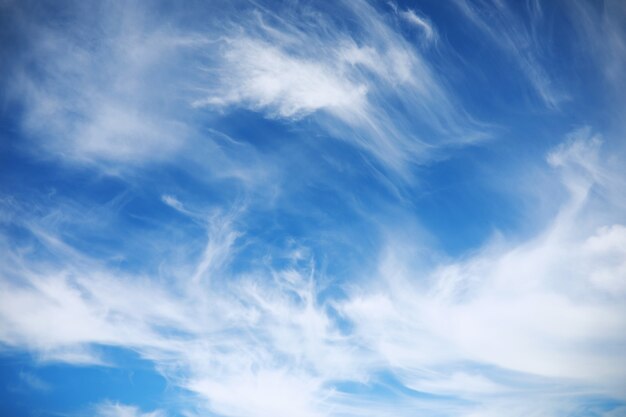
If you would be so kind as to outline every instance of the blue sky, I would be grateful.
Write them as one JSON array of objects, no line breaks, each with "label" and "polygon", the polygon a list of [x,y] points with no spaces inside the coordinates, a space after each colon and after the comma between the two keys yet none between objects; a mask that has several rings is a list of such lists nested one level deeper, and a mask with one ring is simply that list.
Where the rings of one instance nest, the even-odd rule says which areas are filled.
[{"label": "blue sky", "polygon": [[626,3],[619,1],[476,0],[368,1],[57,1],[3,0],[0,7],[0,415],[22,417],[234,417],[525,416],[618,417],[626,414]]}]

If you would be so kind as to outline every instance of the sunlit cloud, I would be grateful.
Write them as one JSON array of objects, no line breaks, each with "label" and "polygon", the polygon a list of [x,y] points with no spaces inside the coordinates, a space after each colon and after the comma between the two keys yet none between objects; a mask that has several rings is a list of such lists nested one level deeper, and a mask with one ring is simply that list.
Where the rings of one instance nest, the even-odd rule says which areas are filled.
[{"label": "sunlit cloud", "polygon": [[[626,408],[626,241],[623,102],[588,93],[588,103],[579,102],[571,73],[559,78],[558,53],[542,42],[553,35],[542,26],[551,10],[544,2],[458,1],[449,6],[358,1],[332,4],[219,2],[209,5],[64,3],[67,9],[30,3],[0,5],[14,21],[0,35],[19,40],[19,51],[5,47],[12,59],[0,75],[6,107],[0,114],[3,136],[0,193],[0,362],[16,379],[14,394],[35,409],[44,395],[62,395],[78,369],[94,383],[53,413],[105,417],[223,416],[228,417],[468,416],[619,416]],[[560,43],[598,45],[605,34],[609,39],[599,50],[574,52],[590,62],[578,76],[610,90],[623,84],[624,34],[617,23],[626,10],[609,1],[611,17],[581,2],[572,3]],[[160,393],[143,395],[145,373],[164,383]],[[531,107],[507,99],[526,89],[540,100]],[[523,77],[496,76],[504,68]],[[133,389],[121,394],[112,388],[126,384]]]}]

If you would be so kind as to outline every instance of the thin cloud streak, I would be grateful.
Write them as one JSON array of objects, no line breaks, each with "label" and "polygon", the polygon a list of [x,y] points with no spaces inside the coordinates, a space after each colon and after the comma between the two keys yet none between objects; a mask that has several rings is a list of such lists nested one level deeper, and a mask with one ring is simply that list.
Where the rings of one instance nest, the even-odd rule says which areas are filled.
[{"label": "thin cloud streak", "polygon": [[120,404],[120,403],[105,402],[97,405],[95,408],[95,416],[98,417],[166,417],[165,413],[159,410],[150,412],[141,412],[139,408],[131,405]]},{"label": "thin cloud streak", "polygon": [[432,23],[427,19],[419,15],[412,9],[408,9],[405,11],[400,12],[400,16],[408,22],[414,25],[423,31],[425,39],[429,42],[434,42],[437,38],[437,33]]},{"label": "thin cloud streak", "polygon": [[[541,43],[534,37],[533,31],[528,29],[522,20],[503,2],[496,0],[455,0],[455,4],[467,19],[492,41],[513,58],[537,95],[549,109],[559,109],[562,103],[568,99],[567,92],[561,90],[556,82],[556,78],[547,72],[542,60],[543,51]],[[540,24],[541,14],[540,3],[534,1],[528,3],[532,19],[529,26]]]}]

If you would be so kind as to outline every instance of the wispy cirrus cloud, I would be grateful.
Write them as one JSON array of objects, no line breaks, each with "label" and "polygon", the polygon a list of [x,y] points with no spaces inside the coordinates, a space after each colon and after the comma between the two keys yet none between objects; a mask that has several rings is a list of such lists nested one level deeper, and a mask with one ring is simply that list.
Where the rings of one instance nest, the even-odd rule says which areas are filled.
[{"label": "wispy cirrus cloud", "polygon": [[400,12],[400,16],[408,22],[423,31],[424,36],[427,42],[434,42],[437,38],[437,34],[436,30],[433,25],[428,19],[420,15],[411,9],[407,9],[407,10]]},{"label": "wispy cirrus cloud", "polygon": [[[457,398],[461,404],[430,402],[409,396],[398,400],[397,415],[408,415],[415,407],[448,416],[452,406],[459,415],[494,415],[506,408],[511,414],[575,412],[579,395],[621,397],[624,385],[622,343],[626,323],[623,309],[626,230],[619,217],[580,226],[594,198],[590,190],[614,185],[599,175],[600,141],[586,130],[579,130],[548,156],[549,163],[561,172],[571,198],[543,232],[528,241],[516,244],[497,240],[465,259],[442,263],[416,277],[405,255],[411,253],[405,241],[382,248],[378,270],[368,279],[356,281],[345,288],[345,296],[323,296],[323,279],[312,261],[295,255],[280,266],[273,264],[232,274],[227,265],[237,261],[236,246],[242,245],[247,237],[227,219],[207,221],[208,238],[205,251],[172,268],[191,272],[183,281],[154,280],[117,271],[67,246],[29,221],[22,224],[48,254],[43,262],[23,247],[5,248],[0,313],[3,325],[0,337],[5,346],[29,350],[44,360],[115,365],[100,353],[99,345],[131,349],[152,362],[171,382],[195,394],[203,408],[222,415],[290,416],[294,413],[309,416],[371,415],[372,410],[390,410],[387,402],[362,402],[361,394],[340,388],[346,383],[365,386],[380,383],[380,372],[390,372],[402,389]],[[136,409],[115,405],[106,412],[137,413]],[[45,326],[49,321],[66,324],[61,329]],[[225,254],[215,265],[216,253]],[[580,160],[580,154],[598,156]]]},{"label": "wispy cirrus cloud", "polygon": [[[580,48],[586,57],[585,62],[595,67],[603,76],[599,78],[596,88],[602,91],[603,97],[607,97],[607,111],[612,113],[611,108],[622,108],[621,94],[613,94],[622,90],[626,84],[626,80],[624,76],[626,65],[626,34],[624,28],[624,22],[626,18],[626,10],[622,2],[616,1],[606,1],[596,5],[589,2],[575,1],[567,9],[567,14],[572,22],[573,30],[577,35]],[[620,103],[619,107],[614,105],[615,101]]]},{"label": "wispy cirrus cloud", "polygon": [[[484,127],[473,121],[458,99],[417,48],[397,34],[391,19],[366,1],[337,4],[356,24],[348,31],[340,22],[301,4],[279,17],[262,5],[249,5],[235,16],[224,16],[223,22],[182,27],[176,14],[164,25],[138,1],[122,5],[101,4],[101,14],[93,16],[84,5],[69,3],[74,12],[60,29],[47,23],[30,2],[13,12],[22,32],[29,32],[21,58],[13,63],[9,97],[23,107],[22,127],[29,136],[47,138],[37,144],[55,155],[74,162],[102,165],[110,169],[153,161],[167,161],[191,143],[197,144],[203,125],[204,108],[216,111],[238,108],[250,109],[270,118],[294,121],[312,117],[327,133],[364,150],[389,173],[409,179],[411,167],[433,158],[448,147],[472,143],[487,137]],[[409,23],[421,22],[425,38],[431,41],[435,33],[426,18],[406,10]]]},{"label": "wispy cirrus cloud", "polygon": [[[184,8],[138,2],[115,4],[68,3],[67,14],[50,16],[29,2],[10,8],[25,42],[2,83],[19,110],[12,120],[23,135],[7,160],[6,181],[1,181],[0,224],[0,344],[1,353],[28,351],[39,364],[121,367],[113,351],[133,351],[182,394],[178,414],[259,417],[411,416],[420,413],[431,416],[617,415],[624,411],[626,229],[623,168],[615,151],[621,142],[615,131],[575,129],[557,146],[540,134],[531,147],[539,153],[550,147],[540,171],[549,184],[531,186],[556,212],[540,220],[537,233],[495,232],[491,240],[452,257],[415,230],[426,229],[416,170],[455,150],[458,158],[434,181],[441,190],[461,182],[463,193],[472,193],[468,160],[498,159],[507,152],[463,147],[485,138],[487,129],[466,112],[493,98],[487,93],[474,103],[465,103],[467,90],[452,88],[446,77],[458,70],[433,55],[450,53],[444,40],[454,32],[422,10],[357,1],[328,6],[288,2],[277,13],[269,5],[248,2]],[[540,1],[525,3],[531,22],[523,22],[506,2],[456,2],[462,12],[499,49],[509,55],[547,106],[557,109],[564,97],[546,66],[535,32],[543,15]],[[471,207],[455,197],[434,209],[433,223],[450,223],[449,238],[467,239],[446,216],[457,209],[469,224],[488,204]],[[162,417],[166,411],[106,401],[94,407],[101,417]],[[621,33],[614,17],[607,17],[606,33],[613,35],[597,62],[621,63]],[[19,160],[27,153],[35,166],[21,190]],[[514,153],[526,148],[511,140],[500,145]],[[510,160],[492,164],[499,176]],[[581,34],[594,33],[594,24],[581,25]],[[509,128],[526,133],[526,120]],[[533,177],[524,164],[521,182]],[[539,131],[551,123],[532,119]],[[516,188],[517,202],[528,198]],[[118,176],[101,178],[101,170]]]},{"label": "wispy cirrus cloud", "polygon": [[98,417],[165,417],[164,413],[160,411],[143,412],[137,407],[130,405],[108,402],[98,404],[95,408],[95,415]]},{"label": "wispy cirrus cloud", "polygon": [[[395,32],[390,20],[365,1],[338,5],[355,20],[356,30],[348,31],[326,15],[315,13],[303,6],[295,8],[293,12],[279,17],[264,10],[257,10],[232,22],[224,38],[218,45],[222,58],[209,68],[218,78],[206,87],[209,96],[194,102],[196,106],[239,107],[260,111],[273,118],[294,119],[318,115],[317,119],[332,135],[345,139],[368,152],[393,172],[407,176],[411,165],[422,162],[438,150],[453,145],[472,143],[485,137],[485,133],[468,115],[419,51]],[[434,33],[430,25],[426,37],[432,38]]]},{"label": "wispy cirrus cloud", "polygon": [[515,61],[538,97],[550,108],[558,109],[562,102],[568,99],[567,93],[557,82],[558,78],[547,70],[544,57],[546,53],[542,44],[535,36],[535,26],[541,24],[542,14],[541,1],[530,1],[526,3],[530,19],[525,20],[515,14],[510,6],[506,2],[486,0],[459,0],[454,2],[467,19]]},{"label": "wispy cirrus cloud", "polygon": [[[570,190],[570,199],[544,232],[527,242],[511,246],[497,239],[480,252],[464,261],[440,266],[429,276],[420,279],[407,275],[410,268],[391,251],[383,259],[379,275],[387,284],[384,296],[378,290],[368,296],[355,298],[346,305],[347,313],[363,326],[363,335],[369,335],[382,353],[404,373],[415,372],[417,383],[408,378],[408,383],[428,391],[431,385],[452,392],[466,387],[467,395],[480,394],[488,395],[521,389],[513,379],[508,387],[497,370],[485,369],[486,374],[468,374],[461,368],[438,380],[423,369],[443,363],[471,361],[549,378],[560,378],[588,389],[590,384],[614,395],[622,391],[625,383],[621,364],[626,360],[619,347],[625,342],[621,336],[626,325],[622,303],[624,295],[624,247],[621,242],[625,231],[618,207],[614,205],[612,217],[599,224],[596,217],[587,213],[595,198],[590,192],[608,186],[604,179],[615,175],[600,175],[599,140],[585,129],[574,133],[567,142],[549,154],[548,162],[562,171],[564,185]],[[465,385],[462,380],[474,381]]]},{"label": "wispy cirrus cloud", "polygon": [[52,388],[52,386],[33,373],[21,371],[19,375],[20,382],[22,383],[29,389],[46,392],[50,391]]},{"label": "wispy cirrus cloud", "polygon": [[153,88],[154,83],[163,83],[163,73],[155,70],[162,67],[178,53],[181,43],[174,35],[150,26],[148,17],[140,18],[141,11],[137,4],[115,5],[107,3],[97,6],[103,11],[98,17],[89,13],[86,5],[72,4],[74,15],[68,15],[62,30],[48,23],[34,3],[28,2],[10,10],[21,33],[29,33],[28,39],[21,40],[25,45],[23,51],[12,65],[12,78],[7,90],[10,98],[21,104],[24,110],[23,125],[26,132],[32,137],[46,137],[38,145],[69,160],[88,162],[120,162],[132,164],[146,160],[161,160],[176,150],[190,133],[176,113],[175,87],[165,82],[158,91]]}]

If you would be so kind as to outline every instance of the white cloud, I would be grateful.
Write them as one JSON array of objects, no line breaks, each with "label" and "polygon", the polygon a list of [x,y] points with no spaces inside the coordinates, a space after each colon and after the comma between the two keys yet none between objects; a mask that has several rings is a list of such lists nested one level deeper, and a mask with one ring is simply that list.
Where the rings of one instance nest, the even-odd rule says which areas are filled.
[{"label": "white cloud", "polygon": [[289,54],[269,43],[246,38],[229,40],[225,57],[224,85],[220,86],[222,92],[203,100],[196,101],[196,106],[207,105],[220,106],[234,104],[241,104],[250,108],[265,111],[277,117],[300,117],[319,110],[327,110],[331,112],[358,112],[363,110],[367,90],[366,86],[353,81],[343,73],[341,67],[333,67],[312,57],[300,57]]},{"label": "white cloud", "polygon": [[[132,349],[148,360],[173,383],[195,393],[204,408],[228,416],[292,416],[370,415],[390,411],[388,402],[365,401],[360,394],[344,392],[336,385],[343,381],[366,385],[376,381],[376,372],[392,372],[405,388],[469,400],[477,406],[454,406],[455,415],[490,415],[509,408],[513,416],[534,413],[557,414],[573,407],[571,400],[578,392],[621,397],[626,379],[623,371],[626,359],[620,347],[626,342],[625,293],[626,226],[618,222],[579,225],[593,195],[583,191],[584,198],[572,198],[543,233],[522,244],[493,243],[467,258],[442,264],[419,278],[405,256],[410,256],[409,242],[391,246],[381,260],[375,283],[354,284],[343,299],[320,299],[322,278],[312,265],[302,266],[302,256],[296,256],[281,268],[251,269],[233,276],[227,271],[246,235],[234,229],[234,215],[215,216],[206,225],[208,232],[206,250],[180,269],[190,273],[173,283],[120,273],[107,267],[41,231],[34,219],[21,224],[54,256],[45,262],[22,248],[4,246],[0,298],[0,339],[5,346],[27,349],[43,359],[79,363],[113,363],[97,349],[101,345]],[[563,172],[565,185],[574,178],[586,187],[599,187],[596,165],[577,158],[580,149],[596,149],[600,142],[583,129],[548,157]],[[441,403],[425,403],[411,397],[399,399],[393,408],[395,415],[408,415],[417,408],[447,415]],[[151,416],[133,407],[111,404],[102,407],[102,416]],[[347,320],[351,326],[344,330],[337,319]]]},{"label": "white cloud", "polygon": [[135,406],[109,402],[103,402],[105,403],[98,404],[95,409],[95,416],[98,417],[165,417],[165,413],[159,410],[150,412],[142,412],[139,408]]},{"label": "white cloud", "polygon": [[180,57],[181,44],[174,34],[150,26],[148,18],[140,19],[140,15],[146,13],[134,4],[107,7],[94,22],[94,15],[79,4],[68,4],[74,15],[61,27],[50,24],[27,2],[21,7],[15,7],[11,12],[21,31],[18,35],[28,34],[23,53],[12,64],[8,94],[24,108],[22,125],[34,148],[43,150],[73,162],[135,165],[143,162],[170,158],[191,135],[189,128],[182,120],[179,108],[181,103],[174,92],[180,87],[165,72],[175,71],[170,63]]},{"label": "white cloud", "polygon": [[422,32],[427,41],[431,42],[437,39],[437,33],[434,28],[432,23],[426,18],[417,14],[414,10],[410,9],[405,10],[407,11],[403,11],[399,14],[403,19],[419,28]]},{"label": "white cloud", "polygon": [[261,369],[253,373],[244,368],[241,373],[237,372],[231,372],[224,378],[215,378],[193,381],[188,388],[194,391],[203,394],[210,399],[211,407],[215,412],[225,415],[234,416],[287,417],[298,415],[305,417],[314,417],[326,415],[313,408],[321,394],[320,381],[307,375],[299,375],[289,371],[276,369],[266,370]]},{"label": "white cloud", "polygon": [[33,373],[28,372],[20,371],[18,375],[21,382],[23,382],[28,388],[40,391],[46,392],[51,390],[52,386]]},{"label": "white cloud", "polygon": [[534,37],[534,28],[541,23],[542,14],[540,5],[536,2],[527,2],[525,6],[529,8],[532,19],[528,25],[507,6],[504,2],[496,0],[456,0],[454,2],[468,20],[506,53],[513,58],[539,98],[550,108],[557,109],[568,97],[557,82],[558,78],[548,72],[541,57],[545,52],[544,44]]},{"label": "white cloud", "polygon": [[573,24],[573,28],[579,35],[578,41],[585,46],[581,50],[592,64],[596,66],[597,70],[603,75],[602,80],[606,88],[603,90],[609,98],[606,103],[612,105],[617,100],[623,105],[622,97],[619,93],[626,85],[626,79],[624,75],[626,67],[626,33],[623,22],[626,17],[626,9],[623,3],[618,0],[604,1],[601,8],[594,4],[582,1],[574,1],[565,9]]},{"label": "white cloud", "polygon": [[170,195],[165,194],[161,196],[162,201],[169,206],[177,210],[182,212],[186,212],[186,210],[183,204],[175,197]]},{"label": "white cloud", "polygon": [[[59,251],[54,238],[40,242],[62,256],[62,264],[53,266],[38,262],[27,254],[6,250],[3,264],[7,265],[0,283],[0,339],[5,346],[27,348],[42,360],[63,361],[74,364],[115,364],[99,354],[98,345],[132,348],[154,364],[172,381],[198,395],[211,410],[229,415],[290,416],[296,411],[301,415],[322,416],[326,401],[319,398],[332,398],[332,387],[324,385],[330,380],[341,377],[350,378],[363,373],[335,324],[315,301],[316,291],[306,272],[289,267],[272,275],[235,278],[230,282],[219,267],[232,252],[233,236],[238,236],[228,217],[214,217],[208,225],[209,233],[207,250],[199,256],[190,276],[178,285],[166,286],[152,280],[115,273],[83,255],[63,248]],[[145,415],[130,407],[115,405],[106,407],[102,415]],[[50,327],[49,323],[65,323]]]},{"label": "white cloud", "polygon": [[[318,13],[312,14],[305,7],[297,8],[279,19],[259,11],[239,18],[232,32],[218,44],[220,59],[209,68],[217,77],[207,82],[208,97],[194,102],[198,106],[217,108],[240,107],[262,112],[272,118],[300,119],[309,115],[331,134],[368,151],[376,160],[393,173],[409,178],[410,166],[431,158],[433,153],[448,146],[474,142],[485,135],[460,107],[452,93],[445,88],[445,83],[420,53],[395,30],[387,19],[366,2],[357,1],[338,4],[354,20],[355,28],[351,33],[337,26],[331,18]],[[432,25],[427,25],[426,37],[434,37]]]},{"label": "white cloud", "polygon": [[[161,201],[206,228],[206,240],[199,254],[196,242],[173,242],[168,234],[160,243],[182,256],[169,259],[143,259],[175,273],[153,276],[125,273],[76,249],[65,240],[57,217],[72,217],[79,210],[37,208],[37,215],[0,212],[1,221],[19,228],[32,240],[25,246],[2,239],[0,259],[0,340],[5,347],[29,350],[43,361],[116,365],[98,347],[109,346],[131,349],[150,361],[175,385],[195,393],[208,411],[229,416],[273,416],[413,415],[416,409],[458,415],[502,415],[557,414],[566,406],[537,393],[547,381],[559,383],[551,393],[567,399],[579,393],[622,396],[626,382],[624,353],[626,277],[626,227],[621,216],[589,210],[594,188],[620,195],[618,175],[602,165],[600,137],[583,128],[548,155],[548,162],[559,172],[570,199],[541,234],[523,243],[493,242],[475,253],[418,274],[402,248],[413,244],[396,238],[383,250],[373,283],[354,283],[339,300],[321,296],[323,276],[303,249],[279,267],[264,261],[251,267],[236,262],[247,237],[237,226],[237,212],[205,217],[171,194],[161,194]],[[343,5],[358,29],[353,33],[336,30],[332,20],[315,13],[295,13],[280,19],[260,11],[239,16],[241,21],[219,28],[228,34],[211,41],[212,32],[186,38],[152,27],[131,13],[112,13],[109,18],[125,16],[120,26],[104,24],[104,42],[91,45],[75,33],[61,33],[44,25],[35,31],[34,60],[43,66],[41,79],[27,72],[16,78],[15,91],[26,106],[24,125],[27,131],[43,140],[39,145],[72,160],[123,164],[165,159],[180,151],[195,129],[177,109],[242,107],[292,121],[309,117],[330,133],[370,153],[385,167],[408,178],[411,165],[427,159],[439,148],[466,143],[480,137],[430,64],[367,2],[350,2]],[[340,389],[342,381],[361,386],[373,386],[381,372],[390,372],[406,389],[458,397],[474,404],[448,407],[401,395],[393,405]],[[560,99],[532,52],[520,47],[529,36],[515,25],[496,42],[513,54],[535,88],[548,104],[556,106]],[[188,48],[210,54],[207,78],[167,67],[192,85],[193,95],[159,70]],[[269,177],[255,178],[260,170],[228,165],[226,151],[212,142],[213,169],[253,184],[270,183]],[[146,413],[133,406],[105,402],[97,410],[101,417],[161,417],[160,411]],[[427,19],[409,10],[400,15],[434,39],[437,33]],[[498,36],[479,11],[462,2],[469,17],[493,38]],[[500,10],[499,27],[509,23],[509,11]],[[235,143],[237,157],[253,152]],[[205,154],[184,157],[200,165]]]},{"label": "white cloud", "polygon": [[[548,378],[560,378],[614,395],[624,392],[626,356],[620,348],[625,342],[626,326],[624,296],[626,248],[623,244],[625,225],[618,223],[581,225],[591,204],[588,189],[603,186],[595,180],[599,168],[591,155],[597,154],[598,138],[583,136],[579,130],[578,135],[553,152],[548,159],[563,169],[563,180],[573,196],[547,229],[537,237],[519,245],[507,245],[498,241],[465,260],[442,265],[427,277],[414,277],[405,266],[408,260],[398,259],[392,251],[382,260],[378,278],[388,284],[382,289],[376,287],[371,294],[354,296],[344,306],[346,315],[357,323],[357,332],[396,369],[416,371],[446,363],[469,361]],[[508,386],[499,387],[477,375],[483,381],[465,386],[457,382],[467,377],[456,372],[440,382],[421,375],[416,383],[407,373],[407,383],[428,390],[435,386],[452,391],[460,389],[470,396],[482,386],[487,391],[505,390]]]},{"label": "white cloud", "polygon": [[[206,107],[217,113],[235,107],[250,109],[271,118],[300,120],[308,116],[327,132],[365,151],[389,173],[409,179],[412,166],[430,159],[449,147],[475,142],[485,137],[484,128],[475,123],[446,86],[444,74],[433,70],[422,54],[398,33],[390,19],[364,0],[337,4],[355,24],[353,30],[342,29],[333,18],[299,5],[278,18],[259,5],[242,11],[235,16],[217,14],[208,26],[182,25],[174,18],[164,23],[140,3],[102,6],[101,13],[94,14],[82,3],[71,4],[72,16],[63,26],[52,25],[26,5],[13,11],[21,34],[29,33],[23,56],[11,64],[9,97],[23,107],[22,126],[38,155],[45,154],[75,163],[94,164],[110,172],[150,162],[190,156],[189,145],[197,146],[206,127]],[[436,36],[431,23],[408,10],[412,25],[419,21],[427,39]]]},{"label": "white cloud", "polygon": [[224,266],[232,254],[234,244],[240,233],[232,229],[232,215],[228,216],[224,216],[214,215],[209,221],[209,230],[207,242],[200,261],[196,267],[192,276],[192,282],[198,282],[203,278],[208,278],[220,272],[219,269]]}]

